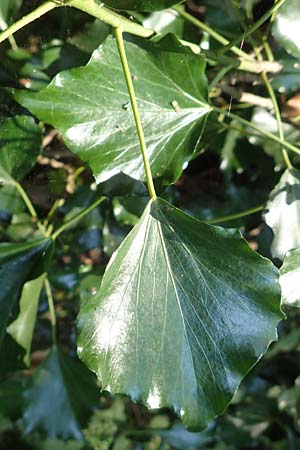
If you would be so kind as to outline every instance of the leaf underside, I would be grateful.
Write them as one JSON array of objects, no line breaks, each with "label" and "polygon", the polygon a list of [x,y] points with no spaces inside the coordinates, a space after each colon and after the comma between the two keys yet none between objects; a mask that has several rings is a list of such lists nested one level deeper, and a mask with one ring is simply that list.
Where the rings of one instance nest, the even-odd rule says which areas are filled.
[{"label": "leaf underside", "polygon": [[[36,94],[21,91],[15,96],[21,104],[27,108],[41,120],[52,125],[60,130],[68,147],[90,165],[97,182],[102,182],[121,172],[145,182],[145,176],[141,152],[116,42],[113,38],[109,38],[93,54],[87,66],[63,72],[57,75],[47,88]],[[179,44],[173,36],[167,36],[158,43],[146,42],[138,44],[126,42],[126,50],[132,75],[146,141],[153,177],[158,178],[163,177],[165,184],[171,183],[179,177],[185,163],[194,157],[200,145],[199,140],[210,108],[207,98],[207,82],[204,74],[205,62],[202,55],[196,55],[189,49]]]},{"label": "leaf underside", "polygon": [[209,421],[224,410],[244,376],[266,350],[270,342],[276,338],[276,326],[282,315],[280,309],[280,291],[277,279],[277,270],[270,262],[252,251],[236,230],[225,230],[202,223],[188,216],[163,200],[157,199],[149,202],[141,219],[113,256],[104,276],[100,291],[82,306],[78,321],[79,333],[78,349],[80,358],[99,377],[103,388],[114,393],[124,393],[130,395],[134,401],[141,401],[153,408],[171,406],[189,428],[199,429],[206,426]]}]

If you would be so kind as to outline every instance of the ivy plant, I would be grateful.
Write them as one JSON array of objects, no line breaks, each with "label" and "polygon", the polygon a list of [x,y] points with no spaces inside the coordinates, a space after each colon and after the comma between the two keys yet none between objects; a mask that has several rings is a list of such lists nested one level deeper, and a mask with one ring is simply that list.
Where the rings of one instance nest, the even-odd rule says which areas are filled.
[{"label": "ivy plant", "polygon": [[[219,24],[212,4],[202,2],[209,16],[206,23],[184,3],[172,0],[52,0],[23,15],[20,1],[0,4],[0,42],[10,40],[5,61],[14,60],[14,71],[19,71],[18,83],[9,82],[9,71],[3,78],[0,130],[0,195],[10,222],[16,211],[29,219],[27,232],[18,237],[18,222],[4,225],[0,246],[0,373],[3,378],[31,364],[36,347],[40,309],[47,298],[52,346],[24,388],[22,427],[26,434],[40,428],[51,437],[81,439],[85,419],[95,406],[100,392],[92,373],[96,374],[101,390],[113,394],[124,394],[151,409],[169,408],[180,418],[187,429],[201,431],[228,407],[243,379],[277,339],[277,326],[285,317],[282,305],[299,307],[300,227],[299,122],[292,116],[284,123],[275,84],[281,85],[284,70],[279,58],[275,58],[268,40],[271,31],[277,46],[286,49],[285,58],[298,58],[299,49],[292,30],[284,32],[286,20],[300,26],[299,8],[294,0],[280,0],[254,20],[252,14],[255,2],[228,2],[230,25]],[[212,144],[218,149],[223,178],[229,180],[230,172],[254,163],[257,147],[263,154],[260,170],[272,166],[269,179],[264,181],[261,205],[250,204],[238,213],[198,215],[178,202],[171,189],[182,180],[185,172]],[[107,239],[103,246],[109,261],[102,273],[90,274],[86,296],[82,285],[80,312],[76,319],[78,356],[85,365],[65,354],[64,338],[57,339],[57,321],[63,320],[54,301],[57,259],[66,260],[67,232],[76,229],[86,219],[85,231],[78,241],[84,250],[90,250],[86,240]],[[89,21],[67,45],[56,39],[32,54],[18,46],[18,31],[55,9],[56,16],[74,10],[80,19]],[[51,188],[59,192],[61,182],[70,200],[62,196],[43,209],[31,192],[30,174],[37,161],[48,168],[53,177]],[[238,229],[238,219],[261,212],[272,239],[269,253],[247,243],[245,228]],[[55,138],[77,160],[76,169],[40,151],[43,137],[43,149]],[[228,77],[230,72],[238,80],[246,73],[260,82],[259,93],[240,92]],[[271,124],[258,121],[253,105],[262,108]],[[168,13],[167,25],[156,32],[148,24],[164,21]],[[194,33],[184,34],[179,23],[192,24]],[[116,238],[112,239],[116,217],[122,225]],[[71,43],[74,47],[67,62],[63,55]],[[76,183],[84,171],[90,183]],[[75,289],[82,267],[70,282]],[[51,418],[46,403],[58,412]],[[245,27],[243,33],[235,29],[236,21]],[[109,206],[114,213],[100,214]],[[175,35],[169,21],[175,23]],[[218,146],[225,131],[226,139]],[[231,197],[233,205],[238,194]]]}]

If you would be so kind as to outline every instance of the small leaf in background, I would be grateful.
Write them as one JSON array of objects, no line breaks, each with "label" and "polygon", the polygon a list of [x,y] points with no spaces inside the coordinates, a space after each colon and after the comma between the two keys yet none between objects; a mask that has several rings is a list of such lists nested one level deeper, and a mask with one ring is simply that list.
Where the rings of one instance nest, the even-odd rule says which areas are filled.
[{"label": "small leaf in background", "polygon": [[266,211],[264,214],[265,221],[272,230],[274,234],[274,238],[272,243],[271,250],[273,256],[283,260],[286,253],[290,250],[300,247],[300,171],[293,169],[286,169],[278,183],[270,194],[266,207]]},{"label": "small leaf in background", "polygon": [[172,33],[177,35],[178,37],[182,37],[184,28],[184,21],[177,11],[173,10],[167,10],[163,11],[158,11],[151,14],[142,22],[144,27],[153,29],[157,33],[164,35],[168,33]]},{"label": "small leaf in background", "polygon": [[280,295],[276,268],[268,261],[251,250],[238,231],[207,225],[192,218],[161,199],[149,202],[142,217],[111,259],[104,276],[100,290],[83,304],[78,321],[79,332],[78,349],[80,357],[87,366],[97,374],[103,388],[115,393],[129,394],[134,401],[142,401],[152,408],[171,407],[182,417],[185,425],[197,429],[204,427],[218,414],[223,412],[243,377],[267,349],[270,342],[276,339],[276,326],[282,315],[280,308]]},{"label": "small leaf in background", "polygon": [[109,5],[110,7],[122,10],[128,10],[149,11],[155,11],[165,9],[179,2],[181,0],[105,0],[105,4]]},{"label": "small leaf in background", "polygon": [[12,21],[16,15],[17,12],[21,5],[22,1],[23,0],[1,0],[0,7],[0,29],[5,30]]},{"label": "small leaf in background", "polygon": [[23,360],[28,367],[30,364],[30,353],[31,345],[36,318],[39,300],[41,291],[46,274],[44,273],[36,278],[25,283],[22,290],[20,301],[20,311],[16,320],[9,325],[7,331],[15,340],[18,344],[26,350],[26,353]]},{"label": "small leaf in background", "polygon": [[293,306],[300,307],[300,247],[287,253],[284,259],[283,264],[280,270],[280,281],[282,292],[282,299],[283,303]]},{"label": "small leaf in background", "polygon": [[[57,75],[47,88],[36,94],[21,91],[15,95],[20,102],[41,120],[52,125],[60,130],[67,146],[83,160],[89,164],[97,181],[102,182],[119,173],[123,172],[133,178],[145,181],[145,176],[140,148],[121,64],[115,40],[109,37],[93,54],[87,66],[63,72]],[[204,74],[205,62],[202,55],[196,55],[189,49],[179,44],[176,38],[169,35],[157,43],[146,42],[140,46],[133,43],[126,43],[126,48],[143,125],[152,171],[155,178],[164,177],[164,183],[175,181],[181,174],[184,164],[194,157],[199,147],[199,140],[210,108],[207,97],[207,82]]]},{"label": "small leaf in background", "polygon": [[38,240],[20,244],[8,243],[0,243],[0,283],[1,287],[0,294],[0,345],[5,333],[6,328],[9,322],[12,317],[12,313],[19,297],[24,283],[25,283],[37,264],[41,265],[40,261],[45,253],[47,248],[50,244],[50,240],[44,238]]},{"label": "small leaf in background", "polygon": [[0,122],[0,161],[1,169],[3,169],[14,178],[19,180],[25,176],[33,166],[40,151],[42,136],[42,129],[37,125],[32,117],[21,115],[16,117],[7,118]]},{"label": "small leaf in background", "polygon": [[170,444],[176,449],[193,450],[197,450],[206,446],[210,444],[213,440],[212,438],[213,434],[209,428],[199,433],[193,433],[188,431],[180,422],[176,422],[170,429],[158,432],[161,436]]},{"label": "small leaf in background", "polygon": [[92,22],[85,24],[82,30],[70,38],[68,42],[83,51],[88,53],[92,53],[97,47],[104,42],[108,35],[110,30],[109,26],[103,22],[96,20]]},{"label": "small leaf in background", "polygon": [[[255,145],[262,146],[267,155],[273,157],[275,162],[276,166],[281,168],[285,168],[286,166],[282,153],[280,144],[264,139],[257,135],[250,135],[249,142]],[[251,122],[257,126],[264,130],[274,134],[278,133],[278,127],[276,119],[269,111],[263,108],[259,107],[254,107]],[[300,132],[299,128],[295,127],[291,123],[283,122],[282,124],[283,128],[284,136],[288,142],[298,144],[300,137]],[[297,162],[299,161],[299,156],[292,153],[290,155],[291,160]]]},{"label": "small leaf in background", "polygon": [[26,433],[30,433],[34,430],[39,429],[43,431],[51,438],[60,437],[64,439],[71,438],[78,439],[82,439],[81,428],[85,423],[89,415],[97,404],[99,400],[98,390],[93,376],[79,361],[75,361],[70,357],[62,352],[59,348],[53,347],[46,358],[33,375],[28,384],[24,392],[25,406],[22,423]]},{"label": "small leaf in background", "polygon": [[0,243],[0,284],[1,288],[0,293],[0,373],[4,373],[12,369],[15,363],[19,365],[20,352],[16,343],[11,336],[6,333],[6,329],[10,322],[16,318],[17,310],[17,303],[20,297],[24,283],[29,280],[32,274],[36,269],[43,270],[44,262],[44,257],[52,242],[48,239],[44,238],[19,244],[11,243]]},{"label": "small leaf in background", "polygon": [[276,19],[272,28],[272,33],[276,41],[289,53],[296,57],[300,57],[300,35],[299,31],[300,23],[300,15],[299,0],[286,0],[282,6],[281,6],[276,15]]}]

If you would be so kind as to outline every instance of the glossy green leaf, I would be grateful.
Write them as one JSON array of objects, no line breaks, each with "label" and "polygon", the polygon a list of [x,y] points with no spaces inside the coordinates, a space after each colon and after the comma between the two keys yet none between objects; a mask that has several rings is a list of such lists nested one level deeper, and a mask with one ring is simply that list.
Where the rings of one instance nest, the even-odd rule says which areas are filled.
[{"label": "glossy green leaf", "polygon": [[280,270],[280,281],[282,292],[282,301],[286,304],[294,306],[300,307],[300,247],[287,253],[284,259],[283,264]]},{"label": "glossy green leaf", "polygon": [[300,35],[299,31],[300,23],[300,15],[299,0],[286,0],[277,13],[275,22],[272,29],[272,33],[274,37],[279,44],[284,47],[286,51],[292,54],[296,57],[300,57]]},{"label": "glossy green leaf", "polygon": [[98,401],[97,387],[93,376],[79,361],[75,361],[67,355],[61,352],[59,348],[53,347],[48,356],[38,368],[32,377],[24,393],[25,401],[25,409],[23,417],[23,424],[26,434],[36,429],[40,429],[47,433],[48,437],[54,437],[59,436],[65,439],[71,437],[78,439],[82,438],[80,429],[84,424],[89,414],[96,405]]},{"label": "glossy green leaf", "polygon": [[181,0],[106,0],[104,3],[115,9],[126,10],[151,11],[155,11],[165,9],[179,2]]},{"label": "glossy green leaf", "polygon": [[214,227],[193,219],[162,199],[149,202],[141,219],[113,256],[104,276],[100,290],[82,306],[78,321],[79,333],[78,349],[80,357],[86,365],[98,375],[103,388],[112,392],[129,394],[135,401],[141,401],[153,408],[168,406],[173,408],[183,419],[185,425],[197,429],[203,427],[218,414],[223,412],[243,377],[267,349],[270,342],[276,338],[276,326],[282,315],[280,311],[280,295],[276,269],[271,262],[261,257],[250,249],[237,230]]},{"label": "glossy green leaf", "polygon": [[30,352],[32,339],[36,318],[39,300],[41,291],[46,274],[44,272],[43,274],[32,280],[25,283],[22,290],[20,301],[20,311],[16,320],[9,325],[7,331],[15,340],[18,344],[26,350],[26,353],[23,360],[28,367],[30,364]]},{"label": "glossy green leaf", "polygon": [[6,328],[12,317],[13,311],[22,289],[23,285],[37,265],[42,266],[41,260],[50,244],[51,240],[43,238],[38,240],[20,244],[4,243],[0,243],[0,284],[1,288],[0,293],[0,348],[5,334]]},{"label": "glossy green leaf", "polygon": [[7,118],[0,122],[0,162],[1,170],[5,170],[9,174],[16,179],[21,179],[33,166],[40,151],[42,136],[42,129],[37,125],[32,117],[21,115],[19,116]]},{"label": "glossy green leaf", "polygon": [[300,247],[300,171],[293,169],[290,170],[286,169],[278,183],[270,194],[269,200],[266,206],[266,210],[264,217],[267,224],[272,230],[274,234],[271,250],[273,256],[283,259],[287,251]]},{"label": "glossy green leaf", "polygon": [[[121,171],[135,179],[145,180],[143,162],[118,51],[114,39],[110,38],[94,52],[90,62],[84,67],[78,68],[58,74],[46,89],[36,94],[22,92],[16,95],[19,101],[41,120],[58,128],[61,132],[68,147],[90,165],[98,182],[104,181]],[[174,37],[168,36],[157,43],[148,42],[138,45],[131,43],[125,44],[133,78],[153,174],[157,178],[163,176],[166,183],[176,180],[182,172],[183,165],[193,157],[199,145],[199,140],[206,116],[210,108],[207,102],[207,86],[204,74],[205,64],[203,56],[193,54],[191,50],[179,44]]]}]

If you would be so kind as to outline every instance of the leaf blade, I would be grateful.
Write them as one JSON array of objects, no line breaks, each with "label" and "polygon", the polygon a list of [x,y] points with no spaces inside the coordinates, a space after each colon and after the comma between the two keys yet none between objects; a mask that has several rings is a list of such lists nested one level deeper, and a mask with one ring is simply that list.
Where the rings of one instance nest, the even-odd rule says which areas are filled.
[{"label": "leaf blade", "polygon": [[[16,94],[18,101],[45,122],[57,127],[62,133],[68,147],[90,165],[98,183],[102,182],[121,172],[144,182],[145,176],[140,149],[132,114],[126,85],[116,44],[111,37],[94,52],[87,66],[63,72],[57,75],[47,88],[37,94],[21,93]],[[210,109],[207,97],[207,85],[204,73],[205,63],[203,57],[180,45],[174,37],[167,36],[158,43],[125,44],[132,73],[152,171],[154,178],[164,177],[164,183],[175,181],[182,172],[184,164],[194,156],[199,147],[199,139]],[[178,70],[172,70],[175,64]]]},{"label": "leaf blade", "polygon": [[[277,272],[271,263],[252,252],[237,232],[209,226],[193,219],[159,198],[149,203],[140,222],[127,237],[113,257],[107,269],[99,292],[82,306],[78,323],[79,331],[78,350],[80,358],[98,375],[104,389],[128,394],[136,401],[142,401],[153,408],[171,406],[188,427],[197,429],[203,427],[218,414],[223,412],[243,377],[266,350],[271,340],[276,339],[276,324],[281,316],[279,291],[276,276]],[[227,269],[225,263],[224,254],[232,258]],[[251,321],[255,323],[248,327],[244,324]]]}]

